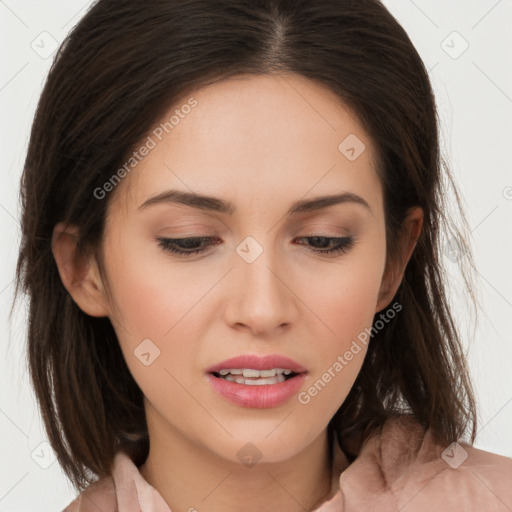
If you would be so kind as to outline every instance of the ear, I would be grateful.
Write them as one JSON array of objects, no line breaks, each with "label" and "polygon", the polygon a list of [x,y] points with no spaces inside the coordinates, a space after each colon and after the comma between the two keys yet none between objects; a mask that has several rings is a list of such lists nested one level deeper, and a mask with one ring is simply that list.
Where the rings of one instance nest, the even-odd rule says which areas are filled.
[{"label": "ear", "polygon": [[420,235],[423,224],[424,213],[422,207],[415,207],[410,209],[408,214],[402,225],[402,229],[399,240],[399,247],[397,261],[387,261],[385,271],[382,280],[375,313],[387,307],[395,295],[402,281],[406,266],[412,254]]},{"label": "ear", "polygon": [[100,317],[107,316],[109,311],[107,298],[96,260],[93,256],[84,254],[77,246],[79,231],[76,226],[59,223],[54,227],[52,239],[52,250],[63,284],[75,302],[83,311],[91,316]]}]

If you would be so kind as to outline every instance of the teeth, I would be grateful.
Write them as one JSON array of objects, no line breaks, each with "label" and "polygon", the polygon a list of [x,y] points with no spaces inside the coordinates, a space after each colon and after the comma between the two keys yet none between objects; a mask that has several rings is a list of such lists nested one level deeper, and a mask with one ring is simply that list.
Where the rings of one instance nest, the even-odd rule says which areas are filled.
[{"label": "teeth", "polygon": [[248,377],[253,377],[257,378],[261,376],[259,370],[248,369],[244,369],[243,372],[243,376],[247,378]]},{"label": "teeth", "polygon": [[224,369],[219,371],[220,375],[226,375],[229,373],[231,373],[233,375],[241,375],[243,370],[237,369]]},{"label": "teeth", "polygon": [[286,380],[283,374],[277,374],[276,376],[264,378],[245,378],[240,375],[233,375],[229,374],[224,377],[221,377],[225,380],[239,384],[250,385],[262,385],[275,384],[283,382]]},{"label": "teeth", "polygon": [[286,381],[285,376],[291,375],[292,371],[289,369],[277,368],[262,370],[258,370],[247,368],[242,369],[223,369],[218,372],[221,379],[240,384],[249,385],[257,385],[276,384]]},{"label": "teeth", "polygon": [[273,377],[263,378],[258,378],[257,380],[253,380],[245,379],[244,385],[256,385],[275,384],[280,383],[285,381],[285,377],[281,374],[280,374]]},{"label": "teeth", "polygon": [[274,368],[266,370],[242,369],[223,369],[218,372],[221,376],[228,376],[229,374],[233,376],[243,375],[243,377],[248,378],[261,378],[274,377],[282,374],[289,375],[293,372],[290,369]]}]

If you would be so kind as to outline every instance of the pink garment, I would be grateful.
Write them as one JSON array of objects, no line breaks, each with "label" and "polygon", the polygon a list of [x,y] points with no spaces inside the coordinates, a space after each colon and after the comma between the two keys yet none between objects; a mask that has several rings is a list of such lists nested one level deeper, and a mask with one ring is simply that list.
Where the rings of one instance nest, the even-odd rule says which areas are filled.
[{"label": "pink garment", "polygon": [[[404,417],[387,421],[380,434],[372,436],[362,448],[357,458],[350,464],[337,442],[333,442],[333,473],[330,498],[312,512],[512,512],[512,459],[477,449],[465,444],[453,444],[447,447],[434,443],[429,432],[425,434],[422,427],[409,417]],[[172,512],[159,493],[148,483],[128,456],[120,451],[116,456],[112,475],[92,484],[62,512]]]}]

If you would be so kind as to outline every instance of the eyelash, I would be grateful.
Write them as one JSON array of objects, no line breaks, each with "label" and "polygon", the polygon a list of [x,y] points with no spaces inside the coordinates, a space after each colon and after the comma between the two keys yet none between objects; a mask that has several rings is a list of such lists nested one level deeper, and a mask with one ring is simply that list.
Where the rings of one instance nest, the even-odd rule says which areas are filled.
[{"label": "eyelash", "polygon": [[[204,246],[194,249],[188,250],[184,250],[175,246],[177,242],[185,243],[193,241],[196,242],[201,242],[212,240],[213,237],[205,237],[173,238],[166,238],[160,237],[156,239],[164,250],[180,256],[185,256],[185,257],[204,252],[206,250]],[[317,249],[313,249],[313,252],[321,254],[332,254],[334,255],[348,252],[354,246],[354,237],[327,237],[318,235],[316,236],[311,236],[299,237],[299,239],[318,239],[330,241],[339,241],[336,245],[327,250]],[[208,246],[213,244],[207,244]]]}]

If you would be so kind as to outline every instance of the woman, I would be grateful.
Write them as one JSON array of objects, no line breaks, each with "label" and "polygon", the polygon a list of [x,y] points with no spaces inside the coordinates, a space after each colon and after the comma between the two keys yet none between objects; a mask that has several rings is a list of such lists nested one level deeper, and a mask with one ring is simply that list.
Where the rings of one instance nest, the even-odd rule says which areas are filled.
[{"label": "woman", "polygon": [[35,118],[22,181],[23,235],[18,264],[18,286],[30,295],[29,354],[31,374],[49,438],[62,467],[80,493],[67,511],[288,510],[344,511],[367,510],[506,510],[512,508],[512,460],[471,447],[476,435],[475,402],[458,336],[448,305],[440,256],[445,200],[434,97],[424,65],[405,32],[380,2],[373,0],[153,1],[99,0],[65,40],[48,77]]}]

